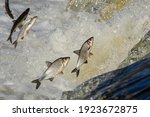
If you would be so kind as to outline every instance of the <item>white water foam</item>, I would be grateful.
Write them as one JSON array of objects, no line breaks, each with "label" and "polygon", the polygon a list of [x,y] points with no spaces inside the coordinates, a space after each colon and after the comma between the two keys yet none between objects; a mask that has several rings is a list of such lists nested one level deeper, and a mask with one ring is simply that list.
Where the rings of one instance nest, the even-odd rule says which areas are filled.
[{"label": "white water foam", "polygon": [[[32,8],[31,9],[29,17],[37,15],[39,18],[28,34],[24,41],[19,43],[16,49],[8,42],[6,41],[9,35],[12,24],[11,19],[6,15],[3,6],[3,1],[1,0],[0,3],[0,36],[1,34],[0,43],[0,99],[60,99],[62,91],[66,91],[75,88],[79,84],[90,78],[109,71],[116,69],[122,60],[127,57],[128,52],[150,28],[150,0],[132,0],[122,9],[114,14],[111,20],[101,22],[97,22],[98,16],[97,14],[90,14],[86,12],[81,12],[65,11],[67,4],[67,0],[56,1],[44,0],[45,1],[35,0],[13,0],[10,2],[10,6],[13,12],[15,17],[16,17],[21,13],[28,7]],[[35,90],[35,85],[30,82],[35,79],[42,74],[46,67],[45,61],[53,61],[58,58],[63,56],[70,56],[71,58],[70,62],[67,67],[64,71],[64,75],[59,75],[53,82],[47,81],[43,81],[41,87],[37,90]],[[95,37],[94,44],[92,51],[94,55],[89,58],[88,64],[82,67],[78,78],[76,78],[75,74],[71,74],[72,69],[74,69],[76,65],[77,57],[72,51],[79,49],[84,42],[86,40],[93,35]],[[15,39],[17,33],[12,37]]]}]

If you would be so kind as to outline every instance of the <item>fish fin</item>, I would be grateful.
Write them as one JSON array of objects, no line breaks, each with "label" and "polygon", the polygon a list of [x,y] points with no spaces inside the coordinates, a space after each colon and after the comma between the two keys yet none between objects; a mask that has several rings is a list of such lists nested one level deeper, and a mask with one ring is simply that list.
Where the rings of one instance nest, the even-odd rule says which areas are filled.
[{"label": "fish fin", "polygon": [[54,79],[54,77],[47,79],[50,80],[52,82]]},{"label": "fish fin", "polygon": [[35,79],[37,80],[33,80],[32,83],[36,83],[36,89],[38,89],[41,84],[41,81],[40,83],[39,79]]},{"label": "fish fin", "polygon": [[89,62],[87,60],[83,63],[87,64]]},{"label": "fish fin", "polygon": [[52,63],[48,61],[45,62],[48,68],[49,67],[53,64]]},{"label": "fish fin", "polygon": [[14,47],[16,48],[17,47],[18,41],[17,40],[13,42]]},{"label": "fish fin", "polygon": [[60,73],[60,74],[64,74],[62,70]]},{"label": "fish fin", "polygon": [[90,52],[89,55],[92,56],[94,54]]},{"label": "fish fin", "polygon": [[7,40],[8,42],[9,40],[12,44],[12,39],[11,35],[10,35]]},{"label": "fish fin", "polygon": [[79,55],[80,51],[81,50],[77,50],[73,51],[75,54]]},{"label": "fish fin", "polygon": [[71,73],[77,72],[76,73],[76,77],[78,77],[80,72],[80,70],[76,68],[74,69],[73,69]]}]

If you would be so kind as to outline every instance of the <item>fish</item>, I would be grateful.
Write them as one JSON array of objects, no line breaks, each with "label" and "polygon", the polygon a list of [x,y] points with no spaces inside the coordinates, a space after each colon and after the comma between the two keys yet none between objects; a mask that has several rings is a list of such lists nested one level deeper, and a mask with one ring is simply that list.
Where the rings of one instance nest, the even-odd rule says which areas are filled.
[{"label": "fish", "polygon": [[57,59],[53,62],[46,61],[47,68],[39,78],[30,82],[35,83],[36,83],[36,89],[38,89],[40,87],[41,83],[41,81],[46,80],[53,81],[55,77],[59,74],[63,74],[63,71],[67,65],[70,59],[70,57],[61,57]]},{"label": "fish", "polygon": [[14,31],[15,33],[16,28],[21,28],[23,25],[23,21],[26,20],[27,17],[30,10],[30,8],[27,8],[15,21],[14,19],[14,23],[11,29],[10,34],[7,40],[8,42],[10,39],[11,44],[12,42],[12,35]]},{"label": "fish", "polygon": [[28,34],[30,29],[31,29],[33,25],[36,21],[38,17],[39,16],[35,16],[31,18],[29,22],[28,22],[23,26],[18,34],[17,38],[13,43],[13,44],[16,49],[18,42],[18,41],[22,41],[27,34]]},{"label": "fish", "polygon": [[83,64],[87,64],[88,62],[88,58],[92,55],[94,54],[92,52],[91,54],[91,49],[93,45],[94,39],[94,37],[90,37],[89,39],[84,42],[80,49],[81,50],[77,50],[73,52],[78,55],[77,63],[76,68],[71,71],[71,73],[77,72],[76,73],[76,77],[78,77],[80,72],[80,69]]},{"label": "fish", "polygon": [[12,12],[9,7],[9,0],[5,0],[5,8],[6,12],[9,16],[10,18],[14,19],[14,17],[12,13]]}]

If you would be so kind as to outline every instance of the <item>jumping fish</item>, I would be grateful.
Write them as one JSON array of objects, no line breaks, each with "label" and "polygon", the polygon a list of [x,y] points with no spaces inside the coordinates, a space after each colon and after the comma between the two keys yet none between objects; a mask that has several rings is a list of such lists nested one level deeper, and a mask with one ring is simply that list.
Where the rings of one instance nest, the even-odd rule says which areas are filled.
[{"label": "jumping fish", "polygon": [[52,63],[48,61],[46,61],[47,67],[47,68],[43,74],[37,79],[32,81],[32,83],[36,83],[36,89],[38,89],[41,84],[41,81],[44,80],[48,80],[53,81],[54,77],[56,77],[56,75],[61,74],[63,74],[63,71],[67,65],[70,59],[70,57],[62,57],[57,59]]},{"label": "jumping fish", "polygon": [[11,44],[12,42],[12,35],[14,31],[15,33],[16,28],[21,28],[23,26],[23,22],[27,17],[30,10],[30,8],[27,8],[15,21],[14,19],[14,23],[11,29],[10,35],[9,36],[7,40],[8,42],[10,39]]},{"label": "jumping fish", "polygon": [[93,45],[94,37],[89,38],[87,41],[85,41],[81,47],[81,49],[79,50],[74,51],[74,53],[78,55],[77,65],[75,69],[73,69],[71,73],[76,72],[76,76],[78,77],[80,71],[80,67],[84,64],[88,63],[88,60],[89,56],[94,55],[91,53],[91,49]]},{"label": "jumping fish", "polygon": [[9,0],[5,0],[5,9],[7,14],[8,14],[10,18],[14,19],[13,13],[12,15],[10,8],[9,7]]},{"label": "jumping fish", "polygon": [[22,41],[24,38],[29,32],[29,31],[33,25],[36,21],[38,17],[39,16],[35,16],[31,18],[30,21],[25,24],[21,29],[17,37],[17,38],[13,43],[14,47],[16,48],[16,47],[18,43],[18,41]]}]

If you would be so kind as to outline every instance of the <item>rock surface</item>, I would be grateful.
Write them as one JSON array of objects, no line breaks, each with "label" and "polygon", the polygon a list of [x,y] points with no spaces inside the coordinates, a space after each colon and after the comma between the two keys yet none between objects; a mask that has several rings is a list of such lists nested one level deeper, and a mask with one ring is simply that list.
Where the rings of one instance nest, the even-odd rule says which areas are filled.
[{"label": "rock surface", "polygon": [[62,96],[62,99],[94,99],[92,100],[101,99],[150,99],[150,50],[150,30],[141,40],[140,42],[133,47],[129,53],[128,57],[121,63],[119,67],[120,69],[106,73],[102,75],[100,75],[85,82],[76,88],[72,91],[64,92]]},{"label": "rock surface", "polygon": [[106,20],[110,19],[115,11],[119,10],[125,6],[125,4],[130,0],[70,0],[68,4],[66,9],[68,10],[79,11],[84,11],[95,14],[100,14],[101,21],[102,20]]},{"label": "rock surface", "polygon": [[142,59],[149,58],[150,54],[150,31],[146,34],[145,35],[142,39],[141,39],[139,43],[134,46],[129,53],[127,58],[120,64],[119,68],[121,68],[136,62],[137,61],[141,60]]}]

